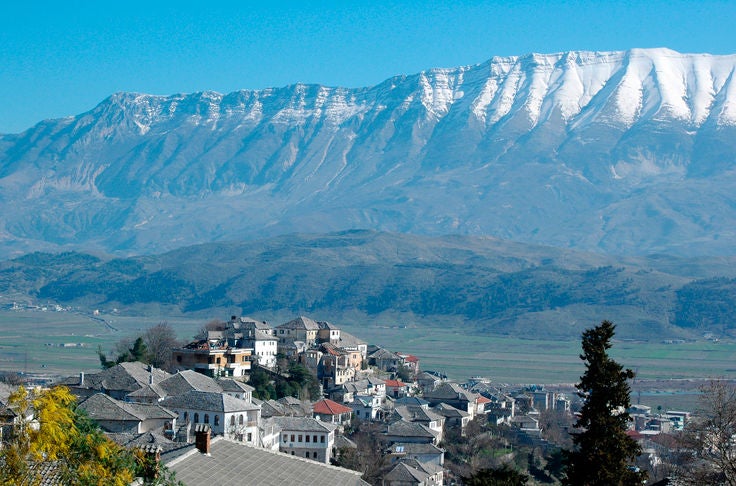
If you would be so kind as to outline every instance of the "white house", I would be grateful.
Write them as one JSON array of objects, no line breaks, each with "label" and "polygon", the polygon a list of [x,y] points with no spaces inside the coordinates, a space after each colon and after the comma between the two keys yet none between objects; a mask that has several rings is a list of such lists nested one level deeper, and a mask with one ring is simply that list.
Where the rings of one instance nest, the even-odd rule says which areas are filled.
[{"label": "white house", "polygon": [[182,395],[167,397],[160,404],[176,412],[180,423],[193,424],[209,424],[213,433],[256,445],[260,442],[258,425],[260,418],[260,406],[248,401],[230,396],[224,393],[196,391],[192,390]]},{"label": "white house", "polygon": [[273,417],[272,419],[281,429],[279,449],[282,452],[324,463],[329,465],[335,438],[335,431],[338,426],[334,424],[322,422],[316,419],[307,417]]}]

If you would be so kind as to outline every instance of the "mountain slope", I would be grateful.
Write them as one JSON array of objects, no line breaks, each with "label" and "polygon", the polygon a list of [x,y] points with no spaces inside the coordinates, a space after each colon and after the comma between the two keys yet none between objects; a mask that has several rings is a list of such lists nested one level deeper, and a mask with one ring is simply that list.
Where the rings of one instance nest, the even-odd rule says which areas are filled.
[{"label": "mountain slope", "polygon": [[458,233],[478,234],[565,247],[630,254],[669,252],[683,254],[730,254],[736,240],[733,195],[736,155],[736,56],[713,56],[654,49],[604,53],[578,52],[498,58],[476,66],[431,70],[410,76],[397,76],[371,88],[352,89],[301,85],[255,91],[164,96],[118,93],[83,115],[41,123],[23,133],[0,137],[0,203],[14,210],[0,214],[0,254],[64,247],[93,248],[115,252],[155,252],[194,243],[289,233],[364,228],[428,234]]},{"label": "mountain slope", "polygon": [[414,323],[464,327],[528,336],[576,339],[584,328],[603,318],[616,319],[621,337],[644,339],[696,336],[707,330],[722,335],[736,332],[730,318],[735,310],[736,272],[732,259],[620,258],[508,242],[489,238],[455,236],[434,238],[362,231],[316,235],[296,234],[248,242],[207,244],[179,249],[162,255],[110,260],[77,253],[54,255],[35,253],[0,264],[0,299],[9,306],[13,301],[73,305],[85,310],[118,308],[125,314],[142,315],[163,305],[165,315],[230,315],[234,313],[291,317],[296,314],[306,314],[340,322],[389,324]]}]

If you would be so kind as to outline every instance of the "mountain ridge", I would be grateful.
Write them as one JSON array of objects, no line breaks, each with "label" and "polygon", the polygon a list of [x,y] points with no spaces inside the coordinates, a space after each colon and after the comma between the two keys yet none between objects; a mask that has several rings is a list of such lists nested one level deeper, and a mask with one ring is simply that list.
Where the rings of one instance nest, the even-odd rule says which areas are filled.
[{"label": "mountain ridge", "polygon": [[607,53],[577,52],[497,58],[472,66],[429,70],[390,78],[370,88],[345,88],[303,84],[222,94],[211,92],[165,96],[117,93],[79,116],[42,122],[20,134],[0,136],[0,202],[16,211],[0,216],[0,255],[9,256],[34,249],[85,248],[125,254],[158,252],[199,242],[268,236],[299,231],[317,232],[361,228],[427,234],[486,234],[520,241],[612,253],[731,254],[736,235],[733,229],[736,207],[729,202],[736,159],[736,55],[681,54],[665,49],[634,50]]}]

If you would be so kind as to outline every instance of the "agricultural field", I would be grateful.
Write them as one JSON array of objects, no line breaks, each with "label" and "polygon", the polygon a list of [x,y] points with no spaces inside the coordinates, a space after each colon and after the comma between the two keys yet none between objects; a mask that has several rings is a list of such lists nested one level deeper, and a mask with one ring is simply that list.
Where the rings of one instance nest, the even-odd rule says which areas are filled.
[{"label": "agricultural field", "polygon": [[[370,341],[396,351],[411,353],[420,357],[422,368],[435,370],[457,379],[477,375],[489,377],[497,382],[518,383],[575,383],[584,370],[580,357],[580,340],[561,341],[557,340],[528,339],[473,333],[466,334],[454,329],[435,327],[367,327],[355,329],[344,326],[346,330],[365,338],[370,334]],[[674,344],[638,341],[615,341],[611,353],[623,365],[636,371],[639,380],[692,379],[715,377],[736,378],[736,343],[723,341],[716,343],[704,340]]]},{"label": "agricultural field", "polygon": [[[31,373],[72,374],[82,371],[93,371],[99,369],[100,365],[97,350],[100,346],[107,354],[120,339],[137,336],[163,320],[160,316],[150,317],[132,317],[112,315],[94,315],[64,311],[59,312],[51,310],[44,311],[40,310],[0,311],[0,371],[19,371]],[[203,320],[191,319],[166,320],[177,330],[180,339],[190,338],[203,324]]]},{"label": "agricultural field", "polygon": [[[364,340],[396,351],[414,354],[420,358],[422,368],[441,372],[454,379],[462,381],[472,376],[485,376],[498,383],[574,384],[583,372],[579,340],[522,339],[506,336],[460,332],[457,328],[437,327],[364,325],[352,326],[341,324],[342,328]],[[119,340],[140,335],[148,328],[165,320],[175,328],[180,339],[190,339],[208,320],[201,318],[164,318],[160,312],[147,317],[108,315],[93,316],[79,313],[34,310],[12,311],[0,311],[0,371],[23,371],[31,373],[68,374],[99,369],[98,346],[108,353]],[[707,378],[736,378],[736,343],[729,341],[713,342],[705,340],[672,343],[615,340],[611,353],[620,363],[638,372],[631,401],[669,408],[689,408],[696,400],[698,383]]]}]

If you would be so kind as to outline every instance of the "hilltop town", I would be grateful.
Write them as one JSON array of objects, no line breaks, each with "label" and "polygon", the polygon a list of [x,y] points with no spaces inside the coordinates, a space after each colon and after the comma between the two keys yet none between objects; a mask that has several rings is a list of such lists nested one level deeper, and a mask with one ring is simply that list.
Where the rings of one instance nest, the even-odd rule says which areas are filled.
[{"label": "hilltop town", "polygon": [[[537,386],[497,385],[490,378],[474,377],[462,383],[450,381],[443,374],[421,368],[421,357],[376,346],[342,330],[338,325],[301,316],[277,326],[246,317],[232,316],[226,321],[209,323],[192,342],[173,348],[162,369],[139,361],[111,362],[99,373],[81,373],[57,381],[76,395],[80,409],[96,422],[110,439],[126,447],[148,451],[184,484],[225,483],[241,477],[244,484],[342,484],[429,485],[457,484],[480,469],[507,464],[522,464],[539,482],[558,482],[560,449],[569,446],[569,433],[580,401],[574,393]],[[672,446],[671,432],[682,430],[690,417],[689,412],[658,410],[636,404],[629,411],[632,417],[629,434],[644,447],[639,466],[657,474]],[[21,420],[12,408],[4,407],[5,423]]]}]

